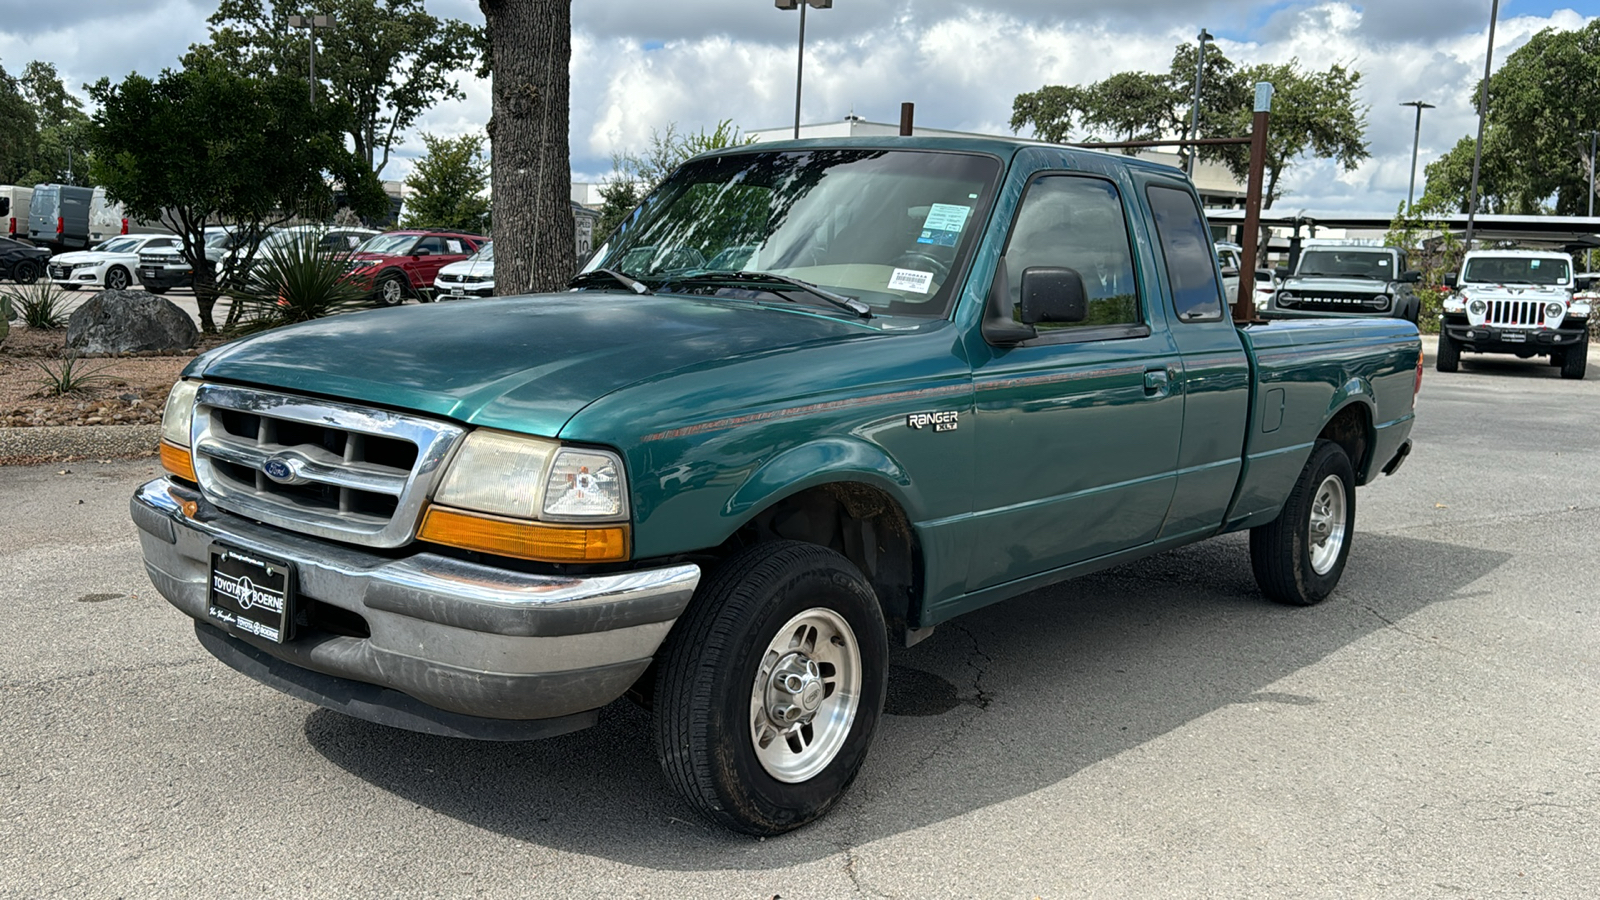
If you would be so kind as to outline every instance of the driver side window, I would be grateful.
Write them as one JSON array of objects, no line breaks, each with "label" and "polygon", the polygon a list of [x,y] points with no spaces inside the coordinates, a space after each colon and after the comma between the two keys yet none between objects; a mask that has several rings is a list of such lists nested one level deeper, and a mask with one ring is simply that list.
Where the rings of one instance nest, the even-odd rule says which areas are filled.
[{"label": "driver side window", "polygon": [[1055,175],[1038,178],[1029,186],[1016,217],[1004,257],[1013,320],[1021,322],[1021,287],[1024,271],[1034,267],[1064,267],[1076,271],[1083,280],[1088,314],[1081,322],[1036,324],[1041,333],[1051,330],[1138,324],[1141,318],[1132,254],[1120,196],[1112,183],[1100,179],[1079,176]]}]

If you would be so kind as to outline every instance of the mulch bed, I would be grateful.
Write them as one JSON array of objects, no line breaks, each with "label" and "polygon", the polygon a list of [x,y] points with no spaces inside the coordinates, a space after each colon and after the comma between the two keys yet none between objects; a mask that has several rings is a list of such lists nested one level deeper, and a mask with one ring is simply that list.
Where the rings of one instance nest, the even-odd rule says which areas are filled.
[{"label": "mulch bed", "polygon": [[101,376],[80,392],[53,397],[46,388],[47,369],[58,370],[67,354],[64,330],[37,330],[14,322],[0,353],[0,427],[131,425],[159,423],[167,392],[185,366],[200,352],[221,342],[220,338],[203,336],[199,348],[176,355],[149,354],[89,357],[77,360],[74,367]]}]

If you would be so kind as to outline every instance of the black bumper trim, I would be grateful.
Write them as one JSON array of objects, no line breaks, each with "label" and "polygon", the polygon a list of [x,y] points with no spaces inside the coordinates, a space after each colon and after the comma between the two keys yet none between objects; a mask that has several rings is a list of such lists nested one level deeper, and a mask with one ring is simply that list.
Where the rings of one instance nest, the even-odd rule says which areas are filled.
[{"label": "black bumper trim", "polygon": [[315,672],[282,660],[227,635],[203,622],[194,622],[197,641],[217,659],[242,674],[279,691],[345,715],[393,728],[442,736],[490,741],[524,741],[558,736],[593,726],[599,717],[595,709],[553,718],[520,720],[486,718],[445,711],[388,688]]}]

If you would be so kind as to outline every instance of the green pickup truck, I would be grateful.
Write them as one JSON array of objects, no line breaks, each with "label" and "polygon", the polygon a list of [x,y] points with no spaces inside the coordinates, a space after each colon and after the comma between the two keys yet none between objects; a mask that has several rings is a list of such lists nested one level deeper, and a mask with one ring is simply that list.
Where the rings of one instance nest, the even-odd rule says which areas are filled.
[{"label": "green pickup truck", "polygon": [[1128,158],[1006,140],[891,138],[761,144],[698,157],[681,167],[609,238],[566,293],[358,313],[261,334],[198,357],[169,396],[160,451],[167,476],[143,485],[131,502],[149,576],[213,655],[254,679],[339,712],[404,729],[477,739],[519,740],[579,730],[625,693],[653,710],[654,742],[667,777],[692,807],[723,826],[760,835],[787,831],[823,815],[855,778],[884,708],[890,642],[911,645],[952,617],[1055,582],[1228,532],[1249,530],[1254,573],[1267,597],[1314,605],[1336,588],[1353,541],[1356,487],[1395,470],[1408,454],[1422,357],[1416,327],[1403,320],[1313,320],[1237,326],[1229,318],[1212,240],[1193,187],[1177,170]]}]

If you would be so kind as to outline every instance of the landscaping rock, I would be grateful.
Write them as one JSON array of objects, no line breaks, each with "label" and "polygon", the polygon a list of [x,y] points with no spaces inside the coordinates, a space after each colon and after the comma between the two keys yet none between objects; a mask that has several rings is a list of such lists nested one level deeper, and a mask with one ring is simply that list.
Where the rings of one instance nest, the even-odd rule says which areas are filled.
[{"label": "landscaping rock", "polygon": [[143,291],[121,291],[107,290],[98,293],[72,313],[68,323],[67,346],[83,353],[175,352],[194,347],[198,339],[198,331],[190,317],[179,307],[167,300]]}]

